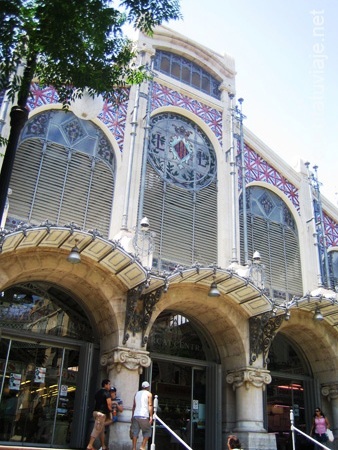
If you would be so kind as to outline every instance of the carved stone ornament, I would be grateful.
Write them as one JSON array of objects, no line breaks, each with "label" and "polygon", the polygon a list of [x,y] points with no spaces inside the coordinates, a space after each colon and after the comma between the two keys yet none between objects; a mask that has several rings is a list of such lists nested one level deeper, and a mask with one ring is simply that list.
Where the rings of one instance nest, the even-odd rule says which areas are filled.
[{"label": "carved stone ornament", "polygon": [[142,373],[144,367],[149,367],[151,363],[151,359],[148,355],[148,352],[144,352],[135,350],[121,348],[117,348],[108,354],[105,354],[101,356],[100,362],[102,366],[107,366],[108,370],[114,369],[114,366],[119,373],[123,367],[129,370],[138,370],[139,373]]},{"label": "carved stone ornament", "polygon": [[251,387],[262,388],[264,391],[266,385],[271,383],[272,378],[269,371],[263,369],[243,368],[229,373],[226,377],[227,383],[232,384],[234,390],[243,386],[244,385],[247,390]]},{"label": "carved stone ornament", "polygon": [[146,285],[142,284],[133,289],[128,292],[125,322],[124,338],[122,342],[124,346],[130,337],[129,331],[134,337],[136,333],[142,332],[141,341],[142,345],[145,345],[146,341],[145,336],[145,331],[149,323],[156,304],[159,301],[165,286],[146,294],[142,294],[145,286]]},{"label": "carved stone ornament", "polygon": [[252,317],[249,319],[250,333],[250,356],[249,363],[250,365],[257,360],[257,358],[261,353],[263,356],[263,364],[265,368],[268,363],[268,354],[271,343],[278,329],[281,325],[285,317],[282,315],[275,317],[273,316],[271,311],[270,311],[261,315]]},{"label": "carved stone ornament", "polygon": [[323,396],[327,397],[329,401],[338,399],[338,384],[336,383],[331,383],[333,384],[323,386],[321,389],[321,392]]}]

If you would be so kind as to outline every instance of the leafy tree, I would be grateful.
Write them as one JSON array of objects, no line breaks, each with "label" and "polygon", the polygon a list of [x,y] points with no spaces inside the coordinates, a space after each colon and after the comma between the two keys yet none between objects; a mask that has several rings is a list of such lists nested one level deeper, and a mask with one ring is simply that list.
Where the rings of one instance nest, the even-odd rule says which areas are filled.
[{"label": "leafy tree", "polygon": [[121,87],[127,84],[136,84],[142,82],[147,76],[145,67],[135,67],[134,61],[136,54],[131,41],[126,37],[123,27],[128,24],[147,34],[151,34],[154,27],[165,21],[181,19],[178,0],[122,0],[118,3],[106,0],[1,0],[0,23],[0,92],[6,90],[11,100],[17,99],[17,104],[11,109],[11,129],[0,177],[0,224],[2,218],[13,165],[20,132],[28,117],[28,112],[26,107],[32,80],[36,78],[42,85],[55,87],[61,101],[66,106],[87,87],[91,95],[102,94],[104,98],[114,102],[121,91]]}]

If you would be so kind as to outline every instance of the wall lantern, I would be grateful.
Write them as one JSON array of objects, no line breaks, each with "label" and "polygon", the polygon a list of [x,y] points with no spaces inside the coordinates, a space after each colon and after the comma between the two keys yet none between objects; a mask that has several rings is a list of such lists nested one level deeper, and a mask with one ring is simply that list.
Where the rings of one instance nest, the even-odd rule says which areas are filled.
[{"label": "wall lantern", "polygon": [[221,295],[217,287],[217,284],[215,280],[216,276],[216,273],[217,267],[215,263],[213,266],[213,280],[210,286],[210,288],[208,294],[209,297],[218,297]]},{"label": "wall lantern", "polygon": [[77,264],[81,262],[81,259],[80,252],[77,246],[78,240],[77,238],[75,241],[75,246],[72,248],[70,253],[67,258],[67,261],[73,264]]},{"label": "wall lantern", "polygon": [[219,297],[220,295],[220,293],[217,287],[217,284],[214,280],[211,284],[210,289],[208,295],[210,297]]},{"label": "wall lantern", "polygon": [[317,306],[315,310],[315,312],[313,318],[314,320],[318,321],[322,321],[324,318],[321,312],[319,307]]}]

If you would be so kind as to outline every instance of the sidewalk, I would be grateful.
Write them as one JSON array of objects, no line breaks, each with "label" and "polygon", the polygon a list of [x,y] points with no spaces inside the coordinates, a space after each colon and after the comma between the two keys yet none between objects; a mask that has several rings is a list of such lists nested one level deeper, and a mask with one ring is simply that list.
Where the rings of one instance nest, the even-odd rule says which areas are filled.
[{"label": "sidewalk", "polygon": [[[42,450],[46,448],[49,448],[50,450],[50,447],[38,447],[24,446],[20,445],[20,446],[13,444],[15,445],[0,445],[0,450]],[[54,450],[72,450],[69,448],[70,449],[64,448],[60,449],[56,448],[51,449]]]}]

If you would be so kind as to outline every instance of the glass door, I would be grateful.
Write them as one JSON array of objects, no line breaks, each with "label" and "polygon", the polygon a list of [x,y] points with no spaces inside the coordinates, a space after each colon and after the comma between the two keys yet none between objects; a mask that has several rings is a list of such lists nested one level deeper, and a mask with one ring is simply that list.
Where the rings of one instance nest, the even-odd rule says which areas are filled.
[{"label": "glass door", "polygon": [[190,446],[197,450],[201,450],[205,448],[205,421],[206,387],[206,372],[205,368],[200,368],[192,367],[192,379],[191,402],[191,412],[190,423],[193,425],[190,429]]},{"label": "glass door", "polygon": [[1,395],[0,409],[2,418],[0,430],[0,440],[10,442],[53,445],[65,445],[70,442],[70,436],[73,417],[73,410],[79,361],[79,350],[56,347],[41,343],[8,339],[2,338],[0,345]]},{"label": "glass door", "polygon": [[[183,363],[168,361],[154,361],[152,369],[152,384],[151,391],[154,395],[158,395],[159,404],[158,415],[182,440],[195,450],[205,450],[205,412],[206,390],[206,371],[205,367],[196,367],[187,365]],[[158,423],[156,429],[156,445],[162,448],[166,448],[174,450],[183,448],[180,442]]]}]

